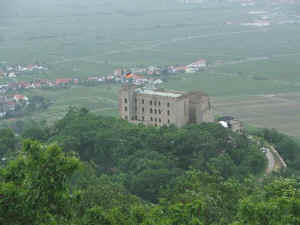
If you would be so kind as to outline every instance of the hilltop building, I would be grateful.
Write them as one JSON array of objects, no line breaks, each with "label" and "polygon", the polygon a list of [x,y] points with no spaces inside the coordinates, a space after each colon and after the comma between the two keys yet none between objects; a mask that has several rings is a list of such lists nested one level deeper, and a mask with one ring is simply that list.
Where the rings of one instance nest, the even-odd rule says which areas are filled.
[{"label": "hilltop building", "polygon": [[173,91],[167,91],[155,89],[149,89],[130,84],[124,85],[120,91],[119,100],[119,107],[121,118],[134,123],[142,123],[146,125],[160,126],[173,124],[179,127],[181,127],[187,124],[192,123],[213,122],[213,117],[209,97],[205,94],[201,92],[191,92],[189,93]]}]

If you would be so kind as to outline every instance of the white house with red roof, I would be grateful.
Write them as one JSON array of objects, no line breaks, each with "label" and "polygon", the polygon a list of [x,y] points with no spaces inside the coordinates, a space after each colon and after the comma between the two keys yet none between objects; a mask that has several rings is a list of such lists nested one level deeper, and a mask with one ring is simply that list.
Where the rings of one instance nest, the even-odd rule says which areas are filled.
[{"label": "white house with red roof", "polygon": [[56,85],[64,85],[68,84],[72,82],[72,78],[59,78],[57,79],[56,80]]},{"label": "white house with red roof", "polygon": [[8,101],[7,103],[6,101],[7,109],[10,111],[14,111],[16,108],[16,103],[13,101]]},{"label": "white house with red roof", "polygon": [[187,65],[187,67],[202,68],[208,67],[207,66],[207,61],[204,59],[199,59],[198,61],[194,62],[191,64]]},{"label": "white house with red roof", "polygon": [[113,74],[115,75],[113,76],[120,76],[118,77],[122,76],[122,69],[116,69]]},{"label": "white house with red roof", "polygon": [[198,71],[202,69],[207,67],[207,61],[204,59],[199,59],[199,60],[190,64],[186,66],[186,68],[185,72],[188,73],[193,73]]},{"label": "white house with red roof", "polygon": [[15,95],[14,96],[14,100],[17,102],[21,101],[25,101],[28,102],[29,101],[28,97],[27,97],[23,95],[17,95],[19,94]]}]

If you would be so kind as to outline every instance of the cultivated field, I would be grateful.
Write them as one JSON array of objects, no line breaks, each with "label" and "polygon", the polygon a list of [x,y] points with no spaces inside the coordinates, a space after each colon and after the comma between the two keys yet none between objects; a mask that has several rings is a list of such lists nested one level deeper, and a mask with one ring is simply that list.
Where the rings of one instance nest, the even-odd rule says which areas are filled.
[{"label": "cultivated field", "polygon": [[[32,0],[23,1],[19,0],[11,1],[4,0],[5,4],[0,2],[0,62],[28,64],[39,62],[46,64],[50,70],[46,73],[28,77],[20,77],[16,80],[30,80],[38,78],[52,79],[66,77],[76,77],[83,78],[96,75],[105,75],[120,67],[128,68],[137,65],[183,65],[201,58],[208,59],[209,69],[197,74],[182,74],[172,77],[162,87],[181,90],[202,90],[211,95],[218,114],[235,115],[243,121],[257,127],[275,127],[286,133],[300,137],[299,111],[300,71],[300,23],[279,24],[280,20],[285,21],[300,14],[293,5],[271,5],[261,1],[253,7],[242,7],[237,3],[217,4],[212,1],[203,5],[184,5],[172,0],[140,0],[138,4],[128,0],[100,1],[93,0],[85,1],[61,0],[46,1],[42,3]],[[29,117],[35,120],[44,119],[52,121],[63,116],[69,106],[83,106],[100,113],[117,116],[117,94],[119,85],[92,87],[76,87],[69,89],[54,91],[42,91],[36,90],[23,93],[27,95],[42,95],[53,101],[53,105],[44,113],[36,113]],[[254,20],[257,16],[248,12],[265,10],[275,22],[267,27],[255,27],[243,26],[240,24]],[[3,79],[1,83],[8,82]]]},{"label": "cultivated field", "polygon": [[300,92],[296,92],[292,93],[286,93],[271,95],[253,95],[238,97],[217,97],[212,99],[213,104],[216,115],[232,115],[241,119],[245,123],[255,127],[262,128],[274,128],[278,129],[283,132],[292,136],[300,137],[299,120],[300,122]]}]

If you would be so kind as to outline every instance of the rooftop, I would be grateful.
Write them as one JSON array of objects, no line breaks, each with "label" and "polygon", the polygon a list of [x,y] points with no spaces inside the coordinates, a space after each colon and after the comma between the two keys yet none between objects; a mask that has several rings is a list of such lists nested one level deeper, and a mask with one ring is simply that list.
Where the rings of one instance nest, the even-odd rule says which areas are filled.
[{"label": "rooftop", "polygon": [[165,92],[152,90],[148,89],[139,88],[135,90],[137,91],[135,92],[142,94],[150,95],[154,95],[168,97],[177,98],[183,96],[183,94],[171,92]]}]

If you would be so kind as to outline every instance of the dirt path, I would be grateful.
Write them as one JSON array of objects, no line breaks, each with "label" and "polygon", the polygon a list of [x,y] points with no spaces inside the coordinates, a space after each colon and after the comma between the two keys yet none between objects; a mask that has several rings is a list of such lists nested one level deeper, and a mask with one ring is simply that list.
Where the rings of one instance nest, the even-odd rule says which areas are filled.
[{"label": "dirt path", "polygon": [[271,174],[269,173],[275,172],[283,168],[286,168],[287,166],[283,159],[277,151],[273,146],[269,146],[268,148],[264,148],[266,151],[266,157],[268,161],[268,165],[266,170],[266,174]]}]

